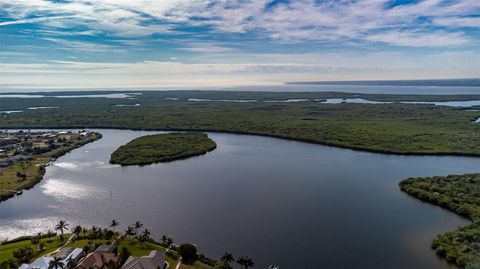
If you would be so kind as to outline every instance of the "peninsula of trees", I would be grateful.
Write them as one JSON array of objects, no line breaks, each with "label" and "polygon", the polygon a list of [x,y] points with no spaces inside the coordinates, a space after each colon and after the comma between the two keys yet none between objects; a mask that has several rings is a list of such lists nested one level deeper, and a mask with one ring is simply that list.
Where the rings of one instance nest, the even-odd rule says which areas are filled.
[{"label": "peninsula of trees", "polygon": [[83,131],[74,132],[70,131],[34,131],[0,132],[0,202],[4,201],[15,196],[23,193],[23,190],[29,189],[42,180],[45,172],[45,168],[50,162],[72,150],[99,139],[103,136],[100,133]]},{"label": "peninsula of trees", "polygon": [[145,165],[162,162],[168,162],[204,154],[216,148],[216,143],[209,138],[207,134],[198,132],[191,132],[187,133],[169,133],[154,135],[149,135],[137,138],[120,147],[111,154],[110,163],[124,165]]},{"label": "peninsula of trees", "polygon": [[479,254],[480,248],[480,174],[453,175],[442,177],[416,178],[410,178],[402,181],[399,183],[401,190],[421,200],[437,205],[461,215],[471,220],[473,223],[457,230],[440,235],[433,241],[432,247],[438,255],[444,257],[450,262],[454,263],[462,267],[473,268],[479,268],[480,264],[480,258]]}]

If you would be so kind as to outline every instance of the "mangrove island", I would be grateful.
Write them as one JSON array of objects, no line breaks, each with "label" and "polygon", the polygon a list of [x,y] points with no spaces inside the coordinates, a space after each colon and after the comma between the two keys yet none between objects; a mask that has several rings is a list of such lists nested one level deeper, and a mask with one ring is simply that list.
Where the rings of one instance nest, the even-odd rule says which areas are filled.
[{"label": "mangrove island", "polygon": [[204,154],[216,148],[216,143],[209,138],[207,134],[199,132],[193,132],[189,133],[170,133],[154,135],[150,135],[137,138],[120,147],[111,154],[110,163],[123,165],[145,165],[162,162],[168,162],[176,160],[183,159]]}]

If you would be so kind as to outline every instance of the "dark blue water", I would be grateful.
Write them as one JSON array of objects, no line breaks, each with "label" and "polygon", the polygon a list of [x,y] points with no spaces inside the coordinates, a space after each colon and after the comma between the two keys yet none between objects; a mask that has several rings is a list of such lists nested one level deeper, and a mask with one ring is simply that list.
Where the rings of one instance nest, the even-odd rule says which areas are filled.
[{"label": "dark blue water", "polygon": [[456,174],[480,171],[480,159],[464,157],[406,156],[384,155],[264,137],[213,133],[209,134],[218,144],[218,149],[205,155],[182,161],[141,167],[121,167],[108,164],[110,152],[133,138],[150,133],[121,130],[101,130],[105,138],[74,151],[58,159],[55,165],[48,167],[45,180],[19,197],[0,204],[0,238],[10,238],[52,229],[58,220],[64,219],[72,225],[107,226],[113,218],[119,220],[123,228],[140,219],[158,240],[162,234],[169,234],[178,242],[192,242],[199,245],[200,250],[213,257],[218,257],[225,251],[252,257],[260,269],[270,264],[280,265],[282,269],[299,268],[451,268],[448,264],[439,259],[429,247],[436,235],[470,223],[458,216],[434,206],[420,202],[401,192],[397,183],[405,177]]}]

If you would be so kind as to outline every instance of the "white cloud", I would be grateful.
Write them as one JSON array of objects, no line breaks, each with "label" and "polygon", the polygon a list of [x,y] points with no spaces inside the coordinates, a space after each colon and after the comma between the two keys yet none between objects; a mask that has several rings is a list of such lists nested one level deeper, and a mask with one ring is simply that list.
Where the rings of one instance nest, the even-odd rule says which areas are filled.
[{"label": "white cloud", "polygon": [[433,20],[434,25],[453,27],[472,27],[479,28],[480,26],[480,17],[446,17],[442,18],[437,18]]},{"label": "white cloud", "polygon": [[80,41],[74,41],[58,38],[46,37],[42,39],[52,42],[57,44],[57,49],[69,50],[80,51],[84,51],[97,53],[108,52],[126,52],[123,50],[109,45]]},{"label": "white cloud", "polygon": [[[464,44],[470,40],[467,35],[459,30],[451,30],[452,26],[460,26],[479,27],[477,18],[468,17],[480,13],[480,0],[459,0],[455,1],[439,0],[418,1],[411,4],[388,8],[391,0],[366,0],[350,1],[328,0],[320,2],[313,0],[299,0],[278,3],[268,9],[269,0],[166,0],[158,1],[138,0],[134,1],[126,0],[74,0],[66,2],[58,2],[43,0],[0,0],[0,8],[13,20],[0,23],[0,26],[23,23],[37,23],[54,28],[69,29],[79,26],[87,27],[91,30],[119,37],[134,37],[145,36],[157,33],[174,33],[178,23],[209,26],[216,32],[241,33],[252,33],[278,40],[292,42],[304,40],[322,41],[343,40],[376,40],[402,46],[416,46],[415,42],[410,42],[413,35],[407,32],[427,32],[426,40],[438,39],[435,46],[442,46],[441,41],[445,41],[445,46]],[[432,25],[444,27],[443,31],[429,31]],[[418,22],[419,18],[428,17],[430,22]],[[449,38],[441,38],[447,32]],[[395,34],[403,35],[394,39]],[[370,38],[373,31],[375,39]],[[30,18],[34,15],[40,18]]]},{"label": "white cloud", "polygon": [[216,58],[204,63],[184,63],[177,61],[151,61],[131,63],[103,63],[72,61],[59,61],[37,64],[1,64],[2,83],[11,85],[40,84],[49,87],[97,88],[124,87],[188,87],[278,84],[288,81],[305,80],[346,80],[377,79],[411,79],[434,78],[478,77],[480,68],[478,52],[473,51],[459,52],[451,51],[444,53],[426,53],[412,56],[407,53],[383,53],[347,54],[333,53],[283,54],[231,54],[224,58],[233,58],[240,63],[219,62]]},{"label": "white cloud", "polygon": [[5,26],[9,25],[22,24],[34,23],[43,22],[51,20],[68,18],[70,16],[52,16],[50,17],[45,17],[26,19],[12,20],[10,21],[0,22],[0,26]]},{"label": "white cloud", "polygon": [[391,32],[369,35],[366,38],[369,40],[374,41],[378,41],[392,44],[401,46],[420,47],[440,47],[453,46],[465,44],[469,42],[467,38],[461,34],[457,33],[450,33],[443,31],[428,32],[402,31],[389,31]]},{"label": "white cloud", "polygon": [[195,43],[188,43],[186,47],[178,48],[178,50],[188,51],[190,52],[211,53],[222,53],[229,52],[233,51],[233,49],[228,47],[213,43],[199,43],[193,42]]}]

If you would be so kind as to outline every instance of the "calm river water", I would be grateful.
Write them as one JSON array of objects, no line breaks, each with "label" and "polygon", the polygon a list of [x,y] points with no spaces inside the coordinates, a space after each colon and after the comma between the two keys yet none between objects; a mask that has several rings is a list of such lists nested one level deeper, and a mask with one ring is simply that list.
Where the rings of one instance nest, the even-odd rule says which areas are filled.
[{"label": "calm river water", "polygon": [[0,238],[4,239],[51,229],[59,219],[64,219],[72,225],[107,226],[112,219],[118,219],[123,227],[140,219],[157,239],[163,234],[168,234],[178,242],[192,242],[199,245],[199,249],[209,256],[218,257],[225,251],[252,257],[260,269],[269,264],[280,265],[281,269],[310,268],[452,268],[437,257],[429,246],[436,235],[469,223],[456,215],[414,199],[399,191],[398,182],[404,178],[414,176],[442,175],[480,171],[480,159],[467,157],[401,156],[376,154],[265,137],[212,133],[208,134],[218,143],[218,149],[205,155],[181,161],[142,167],[121,167],[108,164],[110,152],[131,139],[151,132],[119,130],[98,130],[104,135],[103,139],[80,148],[58,159],[53,166],[48,167],[45,180],[19,197],[0,204]]}]

